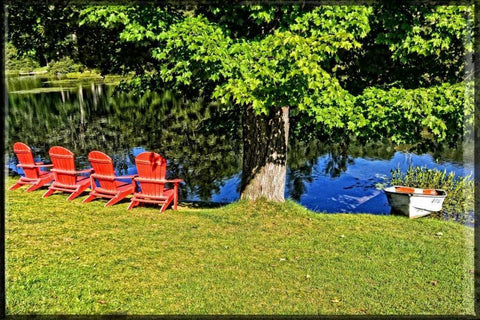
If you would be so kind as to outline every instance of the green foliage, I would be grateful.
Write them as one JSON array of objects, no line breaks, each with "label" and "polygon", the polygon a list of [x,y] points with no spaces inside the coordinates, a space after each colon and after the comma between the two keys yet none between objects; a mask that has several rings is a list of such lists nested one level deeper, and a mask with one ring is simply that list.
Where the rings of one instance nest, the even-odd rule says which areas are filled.
[{"label": "green foliage", "polygon": [[[243,201],[219,208],[197,208],[187,203],[181,203],[178,211],[168,210],[163,214],[158,214],[158,208],[147,206],[127,211],[127,201],[105,209],[103,199],[83,205],[81,197],[69,203],[61,193],[42,200],[43,189],[26,194],[23,190],[8,191],[8,226],[5,237],[7,314],[11,316],[21,314],[80,314],[84,315],[175,314],[203,315],[220,314],[357,314],[361,315],[422,314],[473,314],[474,284],[473,274],[474,230],[452,222],[429,219],[410,220],[399,216],[388,216],[333,214],[316,214],[292,202],[277,204],[264,201],[252,202]],[[15,179],[9,178],[7,188],[13,184]]]},{"label": "green foliage", "polygon": [[261,38],[271,34],[277,30],[287,30],[289,24],[293,22],[298,15],[307,10],[294,5],[271,5],[266,3],[259,5],[240,5],[230,6],[208,7],[201,7],[197,8],[196,12],[205,16],[208,20],[217,24],[233,39],[239,39],[252,40]]},{"label": "green foliage", "polygon": [[31,3],[9,2],[6,8],[9,41],[18,49],[20,55],[28,54],[38,61],[44,66],[53,60],[57,60],[67,56],[72,57],[76,55],[75,44],[76,46],[75,25],[77,8],[63,1],[56,1],[55,4],[43,3]]},{"label": "green foliage", "polygon": [[[160,46],[153,50],[153,57],[160,62],[152,76],[143,77],[140,82],[151,81],[151,77],[158,77],[168,87],[181,92],[202,92],[205,96],[220,100],[223,104],[250,105],[259,113],[267,113],[271,107],[289,106],[301,112],[307,112],[317,121],[332,127],[342,126],[343,109],[347,109],[353,100],[339,85],[337,80],[322,68],[322,63],[333,58],[339,49],[348,50],[360,46],[356,38],[366,34],[345,30],[341,32],[332,25],[309,34],[306,30],[308,26],[308,19],[314,16],[324,22],[333,14],[326,10],[317,10],[304,19],[300,19],[290,26],[292,31],[275,31],[262,38],[258,37],[252,40],[232,39],[220,28],[200,15],[193,17],[187,16],[159,35]],[[349,13],[350,7],[335,10],[339,21],[343,21],[343,25],[359,25],[347,14],[342,15],[338,12]],[[268,14],[260,15],[257,7],[253,7],[254,15],[268,20]],[[365,15],[369,10],[353,10]],[[362,30],[368,28],[368,18],[367,23]]]},{"label": "green foliage", "polygon": [[290,30],[304,36],[316,36],[335,35],[336,37],[348,39],[351,46],[358,48],[362,46],[359,40],[366,37],[370,30],[370,16],[373,11],[373,7],[361,6],[320,6],[308,11],[303,14],[298,14],[295,18],[295,22],[289,25]]},{"label": "green foliage", "polygon": [[[464,121],[464,115],[472,115],[474,107],[471,84],[460,83],[454,85],[446,84],[430,88],[406,89],[393,88],[389,90],[385,90],[377,88],[370,88],[365,90],[362,95],[356,97],[355,106],[357,112],[349,124],[349,128],[360,137],[368,137],[373,138],[388,137],[397,143],[413,143],[422,139],[429,139],[436,142],[448,141],[450,143],[461,141],[466,125]],[[470,116],[467,125],[473,121]]]},{"label": "green foliage", "polygon": [[[105,72],[118,72],[127,73],[134,70],[140,77],[154,68],[155,61],[152,57],[152,49],[158,46],[158,35],[170,25],[176,21],[179,14],[174,7],[162,7],[147,4],[132,6],[89,6],[79,12],[79,26],[84,29],[100,35],[96,38],[85,37],[87,46],[92,49],[87,53],[100,61],[94,61],[91,57],[85,56],[93,66],[101,68]],[[102,47],[102,52],[97,51],[98,46]]]},{"label": "green foliage", "polygon": [[472,76],[473,69],[472,65],[473,13],[473,6],[433,6],[429,4],[419,5],[408,5],[398,2],[372,6],[373,12],[369,16],[370,30],[366,37],[362,39],[362,49],[358,50],[339,53],[340,60],[331,65],[331,70],[339,80],[342,86],[354,95],[360,94],[369,87],[380,87],[386,89],[393,87],[409,89],[436,86],[446,83],[452,84],[464,81]]},{"label": "green foliage", "polygon": [[178,14],[176,10],[170,7],[160,7],[153,5],[122,6],[120,5],[112,5],[108,6],[91,6],[84,9],[80,12],[80,18],[79,25],[99,25],[103,28],[110,29],[120,28],[120,40],[128,42],[137,43],[144,41],[148,45],[148,41],[156,39],[157,35],[175,21]]},{"label": "green foliage", "polygon": [[395,14],[384,15],[384,24],[385,32],[379,34],[376,40],[379,43],[388,45],[395,59],[400,59],[404,64],[408,59],[408,55],[413,53],[422,56],[435,56],[440,59],[445,56],[445,52],[455,43],[463,43],[463,47],[466,52],[473,52],[473,30],[471,26],[473,22],[473,6],[413,6],[411,7],[404,7]]},{"label": "green foliage", "polygon": [[473,223],[474,197],[474,181],[470,176],[466,177],[458,177],[452,172],[448,174],[444,171],[436,169],[429,169],[422,167],[409,167],[405,173],[398,169],[391,171],[391,185],[401,185],[419,188],[425,188],[442,189],[446,191],[447,195],[444,201],[442,211],[432,214],[432,216],[441,219],[452,219],[456,221]]},{"label": "green foliage", "polygon": [[[278,106],[291,106],[294,110],[298,107],[298,112],[307,112],[318,121],[333,126],[341,125],[340,117],[331,116],[338,110],[340,114],[343,107],[347,107],[349,102],[348,93],[341,88],[335,78],[331,77],[321,66],[321,62],[328,58],[325,48],[332,48],[348,45],[349,41],[343,41],[329,36],[321,37],[304,37],[285,31],[268,36],[261,41],[240,43],[232,46],[230,50],[233,58],[226,67],[232,75],[224,84],[216,88],[213,96],[223,103],[228,103],[230,99],[235,105],[252,105],[257,112],[268,113],[268,109]],[[330,117],[324,117],[328,113]]]},{"label": "green foliage", "polygon": [[[399,61],[402,65],[407,66],[420,62],[424,69],[427,65],[433,69],[425,69],[424,74],[431,74],[432,79],[439,75],[441,78],[451,80],[457,78],[462,78],[465,72],[471,72],[465,66],[467,57],[473,53],[473,6],[441,6],[422,5],[418,6],[383,6],[378,13],[378,21],[380,30],[375,39],[376,43],[388,46],[394,60]],[[436,69],[442,72],[431,72]]]},{"label": "green foliage", "polygon": [[[169,88],[180,94],[219,99],[225,104],[232,102],[236,105],[252,105],[256,111],[266,113],[271,107],[288,106],[307,112],[319,121],[335,127],[341,125],[341,109],[353,101],[321,65],[329,59],[333,59],[338,50],[349,50],[360,46],[358,39],[364,36],[368,30],[368,7],[339,7],[321,7],[300,17],[289,25],[252,40],[235,39],[219,25],[203,16],[184,13],[183,17],[160,9],[145,8],[141,9],[122,7],[108,8],[102,7],[85,10],[80,15],[85,23],[96,23],[108,28],[121,26],[119,32],[121,41],[137,43],[150,42],[154,47],[151,53],[156,62],[146,74],[139,74],[131,82],[132,87],[144,88],[154,85]],[[256,24],[270,23],[279,10],[284,16],[293,11],[297,15],[298,9],[251,6],[250,16]],[[146,11],[157,18],[148,20],[143,17]],[[336,16],[336,23],[326,23]]]},{"label": "green foliage", "polygon": [[[116,30],[119,42],[144,47],[150,56],[144,58],[141,70],[124,88],[141,92],[168,88],[185,98],[201,97],[220,101],[225,106],[253,106],[257,113],[267,113],[272,107],[289,106],[293,117],[303,118],[296,124],[316,123],[324,132],[332,134],[338,129],[362,137],[392,137],[396,143],[410,143],[422,138],[436,142],[447,141],[452,143],[460,138],[464,131],[463,116],[472,113],[473,103],[461,84],[443,84],[428,88],[401,89],[393,83],[370,87],[355,97],[344,88],[345,80],[336,76],[348,70],[349,53],[373,50],[369,41],[375,40],[376,46],[390,46],[392,60],[407,57],[417,63],[415,55],[434,56],[439,49],[445,63],[450,53],[442,43],[434,50],[418,49],[439,38],[446,42],[468,36],[466,15],[471,7],[434,7],[424,6],[404,8],[398,12],[387,6],[370,7],[362,6],[323,6],[311,7],[254,5],[223,8],[199,8],[197,12],[147,6],[128,7],[124,6],[90,7],[79,13],[83,23],[111,30]],[[423,36],[416,49],[412,46],[402,47],[405,39],[413,39],[412,32]],[[460,23],[461,27],[446,23],[450,18]],[[457,55],[463,47],[456,44],[453,54]],[[405,33],[394,34],[399,27]],[[434,75],[424,75],[429,79],[435,79]],[[441,24],[435,27],[433,21],[437,21]],[[363,41],[369,45],[362,49]]]},{"label": "green foliage", "polygon": [[11,43],[7,43],[6,48],[6,70],[15,70],[29,72],[35,69],[40,67],[40,64],[31,57],[27,56],[23,56],[19,54],[17,49]]},{"label": "green foliage", "polygon": [[231,43],[231,39],[226,36],[221,28],[211,23],[201,15],[197,17],[187,17],[179,23],[171,25],[169,29],[162,32],[158,35],[161,45],[153,50],[153,58],[157,60],[156,74],[166,86],[172,88],[176,91],[192,95],[200,95],[208,97],[213,87],[228,75],[227,71],[223,69],[223,64],[228,63],[229,55],[227,51]]},{"label": "green foliage", "polygon": [[[125,88],[140,92],[168,88],[185,98],[201,97],[220,101],[225,106],[253,106],[258,113],[267,113],[271,107],[289,106],[293,117],[308,119],[332,134],[337,129],[362,137],[391,137],[398,143],[417,141],[419,137],[438,142],[459,140],[464,130],[463,111],[468,115],[473,108],[461,84],[451,85],[445,84],[429,88],[403,89],[390,85],[383,89],[372,87],[355,97],[343,88],[344,81],[335,77],[335,63],[341,66],[349,56],[344,53],[360,51],[363,42],[372,31],[371,21],[375,22],[376,41],[381,44],[387,37],[393,46],[394,35],[389,33],[399,23],[405,23],[404,19],[394,20],[396,16],[407,17],[420,9],[414,7],[396,14],[383,7],[348,6],[290,7],[278,6],[248,6],[200,9],[201,13],[176,11],[167,8],[110,6],[89,8],[81,12],[82,23],[99,25],[104,28],[117,30],[120,42],[149,47],[150,57],[145,60],[142,67],[145,72],[137,73]],[[439,14],[443,20],[470,9],[462,7],[428,9],[424,21],[434,21]],[[455,27],[447,25],[444,33],[451,36]],[[400,54],[399,47],[395,47],[394,60]],[[419,53],[411,50],[410,55]]]},{"label": "green foliage", "polygon": [[58,61],[55,61],[49,64],[48,71],[52,74],[56,75],[61,74],[65,74],[70,73],[79,72],[83,70],[83,66],[79,63],[75,63],[71,58],[67,57],[65,57]]}]

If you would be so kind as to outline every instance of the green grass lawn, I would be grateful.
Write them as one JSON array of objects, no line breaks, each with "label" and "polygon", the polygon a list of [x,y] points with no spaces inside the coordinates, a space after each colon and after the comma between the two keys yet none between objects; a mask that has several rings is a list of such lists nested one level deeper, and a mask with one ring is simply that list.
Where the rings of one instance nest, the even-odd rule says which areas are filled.
[{"label": "green grass lawn", "polygon": [[[412,220],[399,216],[378,216],[363,214],[316,214],[290,201],[283,204],[239,202],[219,208],[194,208],[185,204],[176,211],[168,210],[161,215],[154,207],[140,207],[127,212],[127,201],[106,209],[104,199],[82,205],[83,196],[67,203],[65,194],[55,194],[46,199],[40,198],[44,190],[27,193],[22,190],[7,191],[6,236],[7,314],[308,314],[473,314],[473,230],[458,224],[425,218]],[[12,185],[14,180],[9,178],[6,185]]]}]

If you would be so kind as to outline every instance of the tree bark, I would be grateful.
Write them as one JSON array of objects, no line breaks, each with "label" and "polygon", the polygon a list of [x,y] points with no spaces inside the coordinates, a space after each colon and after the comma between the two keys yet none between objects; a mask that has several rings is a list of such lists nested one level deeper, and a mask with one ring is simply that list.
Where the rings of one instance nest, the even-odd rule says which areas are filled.
[{"label": "tree bark", "polygon": [[241,187],[241,199],[255,200],[262,197],[275,202],[285,202],[284,198],[286,178],[287,151],[289,124],[289,111],[288,107],[278,107],[270,110],[269,115],[256,115],[252,107],[247,107],[243,115],[243,163]]}]

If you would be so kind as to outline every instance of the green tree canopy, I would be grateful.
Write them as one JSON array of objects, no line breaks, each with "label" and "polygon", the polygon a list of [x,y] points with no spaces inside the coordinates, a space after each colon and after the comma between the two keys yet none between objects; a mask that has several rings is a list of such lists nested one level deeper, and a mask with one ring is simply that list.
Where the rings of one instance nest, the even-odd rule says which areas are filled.
[{"label": "green tree canopy", "polygon": [[[144,73],[137,73],[127,88],[140,91],[170,88],[183,97],[193,98],[201,96],[220,101],[226,106],[252,106],[257,113],[267,113],[271,107],[288,106],[292,116],[305,115],[328,132],[328,128],[340,128],[365,137],[371,122],[383,133],[400,142],[408,141],[408,133],[391,127],[392,122],[398,121],[398,117],[385,118],[386,114],[365,105],[382,105],[387,109],[393,108],[384,101],[397,99],[397,104],[405,107],[396,111],[408,120],[407,104],[398,103],[398,98],[408,92],[423,99],[409,100],[418,107],[417,117],[424,113],[429,113],[419,121],[406,121],[405,126],[420,134],[425,127],[436,140],[457,140],[462,131],[456,123],[447,123],[461,118],[447,119],[438,113],[432,114],[428,105],[433,103],[437,109],[453,110],[459,115],[465,105],[469,111],[473,106],[465,99],[460,84],[450,88],[446,83],[463,82],[465,61],[472,49],[471,34],[471,6],[425,6],[326,6],[301,8],[297,6],[248,6],[213,8],[200,8],[195,11],[182,11],[170,8],[111,6],[90,8],[81,12],[82,23],[100,25],[107,29],[117,29],[120,41],[145,47],[152,57],[143,61]],[[390,53],[386,58],[395,66],[383,71],[388,75],[380,75],[382,70],[375,71],[383,79],[377,79],[367,72],[371,79],[366,83],[357,77],[353,67],[365,68],[358,65],[378,52],[379,48]],[[351,76],[363,90],[356,94],[348,91],[352,86],[344,76]],[[420,80],[410,82],[411,76],[399,81],[399,76],[406,73],[412,74]],[[441,85],[436,89],[424,90],[421,86]],[[398,91],[395,87],[413,90],[419,89],[418,93],[410,91]],[[446,95],[445,99],[436,99],[435,95]]]}]

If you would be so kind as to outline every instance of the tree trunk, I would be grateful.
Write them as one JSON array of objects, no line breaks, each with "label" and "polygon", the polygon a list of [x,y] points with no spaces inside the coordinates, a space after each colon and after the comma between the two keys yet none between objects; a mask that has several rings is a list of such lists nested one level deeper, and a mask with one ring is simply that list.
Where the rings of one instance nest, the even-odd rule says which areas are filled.
[{"label": "tree trunk", "polygon": [[262,197],[272,201],[281,202],[285,200],[284,195],[285,191],[287,150],[289,125],[289,111],[288,107],[280,107],[270,110],[269,115],[255,115],[252,107],[247,107],[243,115],[243,163],[241,187],[241,199],[255,200]]}]

